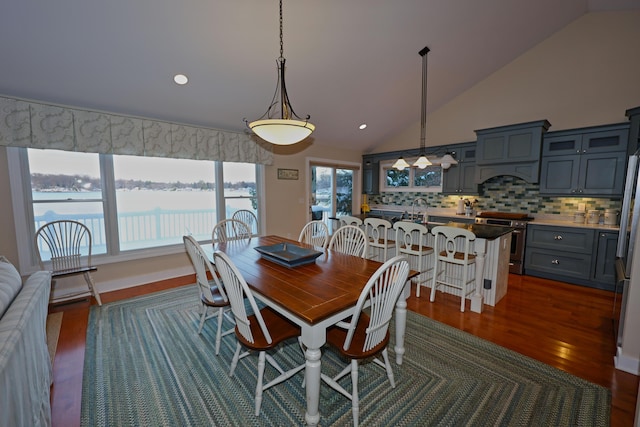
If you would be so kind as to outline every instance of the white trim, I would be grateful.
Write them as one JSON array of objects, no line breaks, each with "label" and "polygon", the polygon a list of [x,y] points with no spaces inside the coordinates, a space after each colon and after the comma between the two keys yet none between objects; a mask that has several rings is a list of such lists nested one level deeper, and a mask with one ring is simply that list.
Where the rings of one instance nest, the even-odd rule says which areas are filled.
[{"label": "white trim", "polygon": [[[16,235],[16,240],[27,238],[33,239],[34,234],[27,225],[27,213],[25,210],[27,203],[24,196],[31,193],[25,190],[25,185],[23,178],[22,169],[28,166],[26,156],[21,155],[22,150],[18,147],[6,147],[11,195],[11,201],[13,210]],[[29,249],[32,245],[27,245],[17,242],[18,260],[18,271],[25,276],[25,270],[29,270],[33,267],[34,261],[31,256]]]},{"label": "white trim", "polygon": [[616,369],[633,374],[637,376],[640,375],[640,359],[627,356],[621,353],[621,347],[618,347],[616,356],[614,358],[614,364]]}]

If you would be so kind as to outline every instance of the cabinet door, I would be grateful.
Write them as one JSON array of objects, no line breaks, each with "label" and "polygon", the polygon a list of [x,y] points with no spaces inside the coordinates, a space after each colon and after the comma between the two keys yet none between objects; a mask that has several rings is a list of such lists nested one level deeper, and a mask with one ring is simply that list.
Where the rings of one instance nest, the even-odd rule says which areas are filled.
[{"label": "cabinet door", "polygon": [[525,258],[525,272],[528,274],[538,272],[546,273],[558,277],[559,281],[563,277],[588,280],[590,275],[590,269],[586,266],[590,266],[592,258],[590,254],[556,251],[552,252],[544,249],[527,247]]},{"label": "cabinet door", "polygon": [[580,156],[575,154],[574,155],[556,156],[542,158],[540,176],[540,194],[574,195],[577,189],[580,172]]},{"label": "cabinet door", "polygon": [[586,196],[622,196],[624,189],[624,176],[626,169],[625,165],[627,159],[626,152],[613,152],[607,153],[585,154],[581,156],[580,171],[579,175],[577,192]]},{"label": "cabinet door", "polygon": [[479,194],[479,185],[475,181],[475,163],[471,162],[467,162],[457,165],[460,167],[459,174],[459,178],[460,192],[463,194]]},{"label": "cabinet door", "polygon": [[618,233],[616,232],[599,232],[598,234],[596,258],[595,265],[595,269],[593,278],[605,289],[613,289],[615,285],[615,262]]},{"label": "cabinet door", "polygon": [[626,151],[628,143],[628,129],[621,129],[617,130],[585,133],[582,139],[582,154],[603,153],[608,153],[614,151]]},{"label": "cabinet door", "polygon": [[544,136],[542,154],[543,158],[547,156],[554,156],[578,154],[582,151],[582,135],[578,133],[574,134],[570,134],[558,136],[548,136],[550,135]]},{"label": "cabinet door", "polygon": [[455,194],[459,193],[460,185],[460,170],[462,163],[457,164],[459,165],[452,165],[448,170],[443,170],[442,175],[442,194]]},{"label": "cabinet door", "polygon": [[539,160],[540,154],[540,140],[535,138],[541,133],[529,130],[519,129],[520,130],[507,131],[479,136],[478,141],[478,154],[477,163],[482,165],[489,164],[529,161],[535,161]]},{"label": "cabinet door", "polygon": [[362,190],[364,194],[373,195],[379,193],[379,161],[372,159],[363,159],[362,180]]}]

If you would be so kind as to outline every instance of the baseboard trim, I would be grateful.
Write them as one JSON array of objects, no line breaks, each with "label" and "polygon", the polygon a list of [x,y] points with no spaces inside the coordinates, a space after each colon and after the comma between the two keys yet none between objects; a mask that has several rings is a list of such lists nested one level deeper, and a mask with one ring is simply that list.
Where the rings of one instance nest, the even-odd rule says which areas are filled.
[{"label": "baseboard trim", "polygon": [[614,358],[614,365],[616,369],[636,375],[640,375],[640,359],[627,356],[621,353],[621,347],[618,347],[616,356]]}]

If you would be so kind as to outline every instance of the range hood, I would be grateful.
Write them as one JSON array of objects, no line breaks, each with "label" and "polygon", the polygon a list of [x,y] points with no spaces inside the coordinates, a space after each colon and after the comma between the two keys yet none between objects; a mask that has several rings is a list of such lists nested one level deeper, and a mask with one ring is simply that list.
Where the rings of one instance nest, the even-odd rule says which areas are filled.
[{"label": "range hood", "polygon": [[475,131],[477,138],[477,155],[476,160],[475,183],[480,184],[494,177],[509,175],[517,177],[531,183],[539,183],[539,177],[543,135],[551,125],[546,119],[518,124],[491,128]]}]

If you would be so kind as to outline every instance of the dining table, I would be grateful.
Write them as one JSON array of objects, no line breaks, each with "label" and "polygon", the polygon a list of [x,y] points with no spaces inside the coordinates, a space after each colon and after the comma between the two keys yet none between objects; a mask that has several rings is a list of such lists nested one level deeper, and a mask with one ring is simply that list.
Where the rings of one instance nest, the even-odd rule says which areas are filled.
[{"label": "dining table", "polygon": [[[308,426],[316,426],[320,423],[319,401],[321,381],[321,350],[326,341],[326,332],[328,328],[352,315],[362,290],[370,278],[383,263],[376,261],[316,247],[278,236],[270,235],[212,244],[213,251],[221,251],[229,256],[244,278],[258,300],[280,313],[301,328],[301,339],[304,347],[305,365],[306,410],[305,421]],[[264,255],[259,250],[283,243],[293,245],[306,251],[318,251],[312,258],[300,264],[283,262]],[[406,299],[410,292],[410,279],[397,302],[395,313],[395,345],[396,363],[401,364],[405,352],[404,343],[406,320]],[[410,271],[409,279],[419,273]]]}]

